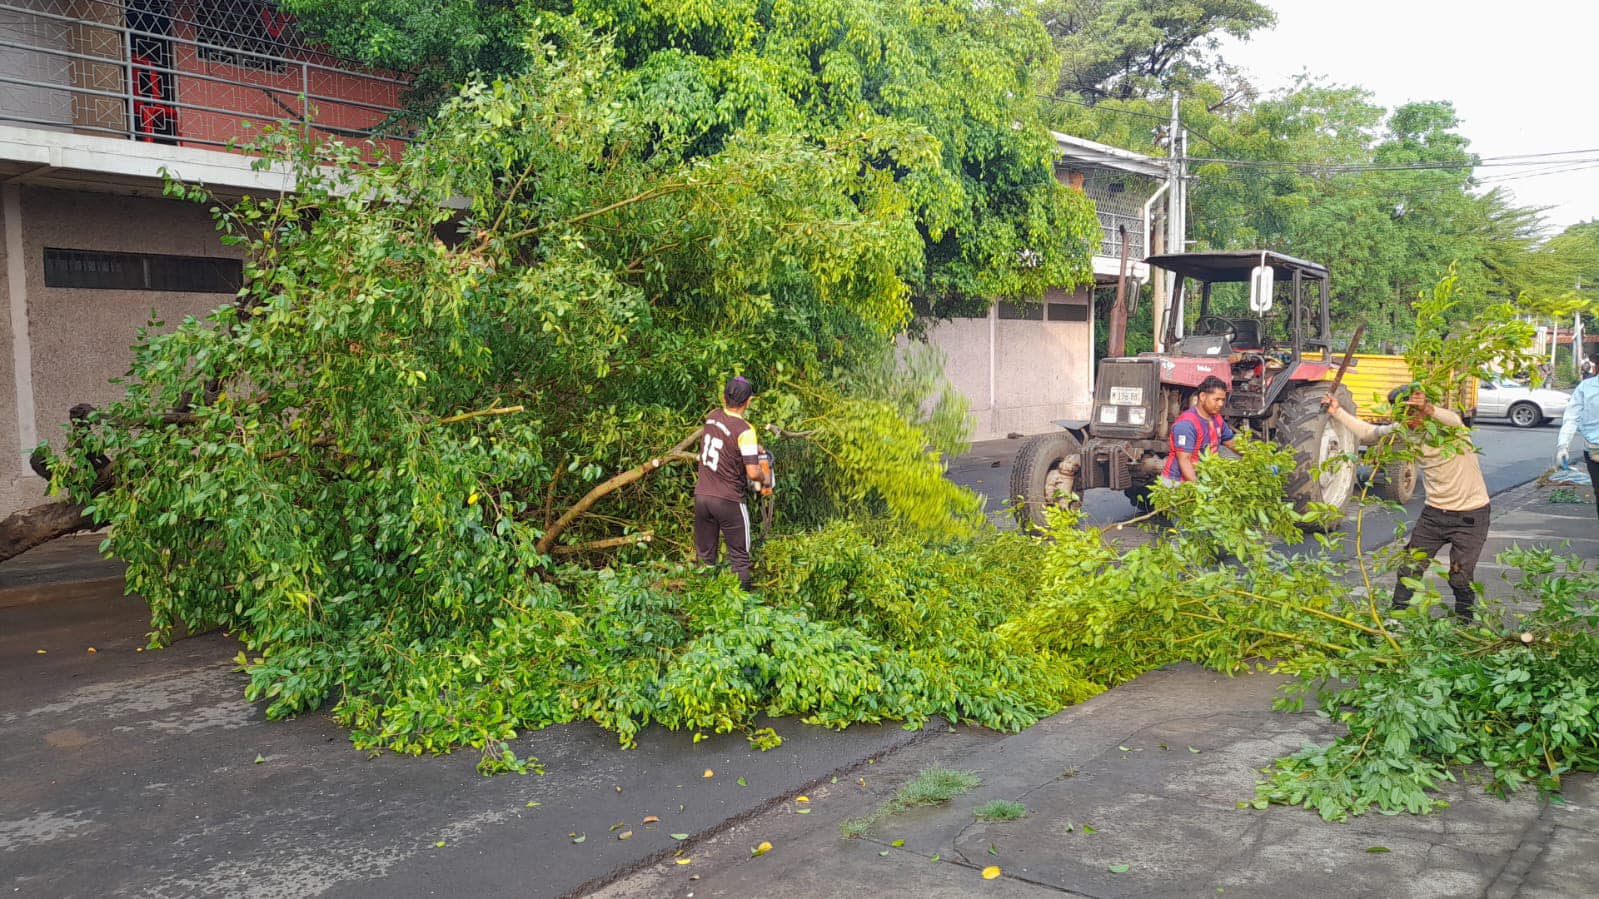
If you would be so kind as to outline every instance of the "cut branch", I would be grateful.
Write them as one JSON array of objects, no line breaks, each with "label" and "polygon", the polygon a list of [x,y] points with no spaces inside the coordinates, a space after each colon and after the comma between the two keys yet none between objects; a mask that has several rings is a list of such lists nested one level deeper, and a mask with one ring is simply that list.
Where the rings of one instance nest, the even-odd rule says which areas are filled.
[{"label": "cut branch", "polygon": [[557,556],[578,554],[636,544],[652,542],[654,536],[652,531],[599,540],[587,543],[569,546],[565,545],[553,547],[552,554]]},{"label": "cut branch", "polygon": [[518,413],[524,411],[524,406],[520,405],[501,407],[497,406],[471,412],[457,414],[440,419],[437,424],[451,424],[480,417],[495,416]]},{"label": "cut branch", "polygon": [[766,429],[775,436],[798,439],[808,439],[819,433],[819,429],[815,429],[804,431],[794,431],[783,428],[773,424],[766,424]]},{"label": "cut branch", "polygon": [[698,457],[685,451],[691,444],[700,437],[701,431],[696,429],[670,450],[647,461],[639,467],[623,472],[595,486],[557,520],[545,533],[536,544],[537,552],[549,554],[557,537],[599,500],[617,490],[641,479],[666,465],[678,462],[696,462]]}]

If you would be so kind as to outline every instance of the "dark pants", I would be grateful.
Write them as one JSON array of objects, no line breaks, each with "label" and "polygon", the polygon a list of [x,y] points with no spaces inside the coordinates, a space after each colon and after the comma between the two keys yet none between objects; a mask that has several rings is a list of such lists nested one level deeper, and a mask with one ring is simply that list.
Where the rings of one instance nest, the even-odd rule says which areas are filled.
[{"label": "dark pants", "polygon": [[1585,451],[1584,455],[1592,486],[1595,494],[1596,502],[1596,506],[1599,506],[1599,458],[1594,457],[1599,453],[1599,449]]},{"label": "dark pants", "polygon": [[695,501],[694,540],[697,557],[703,565],[718,565],[719,548],[718,538],[725,540],[730,567],[746,590],[751,587],[750,523],[746,504],[720,498],[696,496]]},{"label": "dark pants", "polygon": [[1475,570],[1488,535],[1490,507],[1486,505],[1478,509],[1456,512],[1425,506],[1416,522],[1407,547],[1407,554],[1419,551],[1425,555],[1424,562],[1408,561],[1400,568],[1392,605],[1395,610],[1407,608],[1413,590],[1404,583],[1405,579],[1420,576],[1429,562],[1444,545],[1451,547],[1448,581],[1454,595],[1456,615],[1464,621],[1473,621],[1476,595],[1472,585]]}]

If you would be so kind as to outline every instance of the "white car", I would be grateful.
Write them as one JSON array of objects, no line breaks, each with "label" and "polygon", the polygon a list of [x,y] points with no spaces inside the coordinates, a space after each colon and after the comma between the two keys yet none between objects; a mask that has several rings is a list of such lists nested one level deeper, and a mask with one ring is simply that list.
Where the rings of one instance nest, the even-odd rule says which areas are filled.
[{"label": "white car", "polygon": [[1570,400],[1570,394],[1565,391],[1539,388],[1534,389],[1509,381],[1494,382],[1485,380],[1478,384],[1477,418],[1507,418],[1512,425],[1525,428],[1534,427],[1561,416]]}]

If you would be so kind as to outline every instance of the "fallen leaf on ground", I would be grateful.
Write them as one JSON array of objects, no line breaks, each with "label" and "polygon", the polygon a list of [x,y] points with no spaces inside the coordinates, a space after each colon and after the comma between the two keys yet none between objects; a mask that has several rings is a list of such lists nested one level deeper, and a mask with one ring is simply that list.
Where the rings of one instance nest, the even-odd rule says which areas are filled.
[{"label": "fallen leaf on ground", "polygon": [[660,822],[658,816],[650,815],[643,818],[642,825],[648,825]]},{"label": "fallen leaf on ground", "polygon": [[1084,834],[1092,834],[1097,833],[1097,829],[1089,825],[1084,824],[1081,828]]},{"label": "fallen leaf on ground", "polygon": [[889,855],[889,850],[883,850],[879,852],[880,857],[885,857]]},{"label": "fallen leaf on ground", "polygon": [[574,834],[572,837],[572,843],[577,844],[583,843],[586,839],[586,834]]},{"label": "fallen leaf on ground", "polygon": [[96,648],[91,646],[87,648],[87,652],[90,653],[95,653],[97,652]]},{"label": "fallen leaf on ground", "polygon": [[684,840],[688,839],[690,835],[687,833],[673,833],[668,835],[675,840]]},{"label": "fallen leaf on ground", "polygon": [[261,764],[265,762],[265,758],[263,756],[258,754],[254,761],[255,764]]},{"label": "fallen leaf on ground", "polygon": [[1188,746],[1188,751],[1191,753],[1198,754],[1202,751],[1192,746]]},{"label": "fallen leaf on ground", "polygon": [[808,814],[812,811],[808,808],[799,808],[795,810],[796,814]]},{"label": "fallen leaf on ground", "polygon": [[801,795],[801,796],[796,797],[795,801],[804,803],[810,801],[808,796]]},{"label": "fallen leaf on ground", "polygon": [[1130,865],[1125,863],[1118,864],[1113,864],[1108,866],[1108,870],[1112,873],[1120,874],[1127,873],[1130,869]]},{"label": "fallen leaf on ground", "polygon": [[446,841],[440,840],[435,843],[435,848],[442,848],[446,846]]},{"label": "fallen leaf on ground", "polygon": [[743,787],[747,787],[747,782],[744,776],[740,776],[736,781],[736,785]]},{"label": "fallen leaf on ground", "polygon": [[619,829],[625,826],[625,822],[619,822],[612,825],[609,829],[609,831],[614,832]]},{"label": "fallen leaf on ground", "polygon": [[899,839],[892,841],[891,846],[896,847],[903,847],[905,843],[905,839]]},{"label": "fallen leaf on ground", "polygon": [[773,849],[773,845],[767,841],[763,841],[751,851],[753,856],[757,857],[765,854],[769,852]]},{"label": "fallen leaf on ground", "polygon": [[685,858],[679,858],[675,860],[675,864],[680,865],[678,866],[686,865],[691,863],[691,858],[683,857]]},{"label": "fallen leaf on ground", "polygon": [[1390,852],[1389,848],[1382,846],[1372,846],[1364,850],[1368,853],[1386,853]]},{"label": "fallen leaf on ground", "polygon": [[1001,876],[1003,870],[998,866],[988,866],[982,870],[982,877],[986,880],[992,880]]},{"label": "fallen leaf on ground", "polygon": [[525,807],[530,808],[534,808],[538,807],[542,804],[537,801],[528,801]]},{"label": "fallen leaf on ground", "polygon": [[630,839],[633,835],[633,831],[627,830],[620,833],[617,838],[619,840],[626,840]]},{"label": "fallen leaf on ground", "polygon": [[702,776],[704,778],[710,778],[714,776],[714,771],[708,768],[704,772]]}]

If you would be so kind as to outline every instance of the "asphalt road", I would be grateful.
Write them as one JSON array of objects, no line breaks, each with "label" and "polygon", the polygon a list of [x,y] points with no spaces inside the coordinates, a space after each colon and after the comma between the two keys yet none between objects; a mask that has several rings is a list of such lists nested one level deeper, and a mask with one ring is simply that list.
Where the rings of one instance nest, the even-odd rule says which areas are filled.
[{"label": "asphalt road", "polygon": [[[1490,494],[1495,494],[1535,479],[1551,467],[1558,425],[1552,424],[1530,429],[1521,429],[1501,424],[1480,424],[1473,430],[1473,438],[1480,451],[1480,460]],[[985,497],[993,518],[1003,526],[1011,526],[1012,520],[1004,510],[1008,499],[1012,460],[1023,440],[980,441],[968,453],[952,461],[948,474],[952,481],[975,490]],[[1113,524],[1133,517],[1138,513],[1119,491],[1093,489],[1083,501],[1088,523],[1100,526]],[[1382,512],[1368,517],[1365,528],[1367,547],[1391,539],[1393,517]],[[1417,497],[1407,508],[1411,519],[1424,502],[1419,489]]]}]

